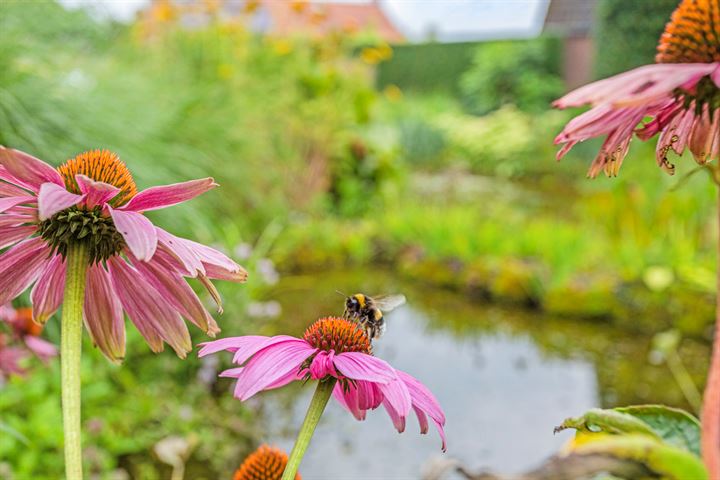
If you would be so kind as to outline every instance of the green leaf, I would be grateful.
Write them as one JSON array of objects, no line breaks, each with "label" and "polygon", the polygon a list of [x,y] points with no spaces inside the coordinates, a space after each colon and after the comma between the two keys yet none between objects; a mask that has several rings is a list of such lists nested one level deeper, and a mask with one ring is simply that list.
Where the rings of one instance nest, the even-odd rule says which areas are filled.
[{"label": "green leaf", "polygon": [[570,428],[574,428],[580,432],[598,433],[602,432],[614,434],[639,433],[658,439],[662,437],[652,429],[650,425],[635,416],[627,413],[623,413],[615,410],[591,409],[581,416],[568,418],[559,426],[555,428],[555,432]]},{"label": "green leaf", "polygon": [[580,434],[582,438],[573,449],[572,455],[583,455],[602,454],[641,463],[659,477],[668,480],[708,480],[708,473],[700,458],[688,451],[642,434],[635,433],[622,435],[594,435]]},{"label": "green leaf", "polygon": [[694,416],[682,410],[661,405],[640,405],[617,408],[613,410],[634,416],[648,425],[664,440],[671,445],[688,450],[696,455],[700,456],[700,423]]}]

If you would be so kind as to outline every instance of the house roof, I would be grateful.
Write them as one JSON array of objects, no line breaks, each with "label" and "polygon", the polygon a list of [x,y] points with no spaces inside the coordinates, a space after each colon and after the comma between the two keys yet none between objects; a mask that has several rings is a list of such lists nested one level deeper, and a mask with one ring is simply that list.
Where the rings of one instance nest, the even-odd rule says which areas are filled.
[{"label": "house roof", "polygon": [[254,25],[257,30],[270,34],[281,35],[306,34],[315,35],[323,35],[335,31],[354,31],[373,30],[384,40],[391,43],[403,42],[405,38],[385,14],[379,2],[375,1],[366,3],[296,2],[299,7],[293,8],[292,3],[285,0],[261,0],[255,13]]}]

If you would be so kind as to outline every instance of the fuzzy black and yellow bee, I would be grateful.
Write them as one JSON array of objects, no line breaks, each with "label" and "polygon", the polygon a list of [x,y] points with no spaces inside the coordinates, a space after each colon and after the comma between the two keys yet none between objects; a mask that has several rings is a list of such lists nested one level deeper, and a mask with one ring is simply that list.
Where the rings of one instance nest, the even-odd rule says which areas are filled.
[{"label": "fuzzy black and yellow bee", "polygon": [[347,297],[345,303],[344,317],[350,320],[356,321],[360,327],[364,329],[370,339],[376,339],[381,337],[385,330],[386,326],[383,312],[388,312],[404,304],[406,300],[405,296],[400,294],[371,297],[361,293],[357,293]]}]

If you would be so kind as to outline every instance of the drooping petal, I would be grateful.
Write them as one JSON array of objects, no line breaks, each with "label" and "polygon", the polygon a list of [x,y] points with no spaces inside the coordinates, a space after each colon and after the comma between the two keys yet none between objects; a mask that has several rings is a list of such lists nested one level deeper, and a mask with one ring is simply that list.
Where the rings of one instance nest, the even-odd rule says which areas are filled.
[{"label": "drooping petal", "polygon": [[162,186],[151,187],[135,195],[126,205],[122,207],[123,210],[140,212],[163,208],[185,202],[217,186],[212,178],[204,178],[185,182]]},{"label": "drooping petal", "polygon": [[113,287],[110,276],[101,264],[97,263],[88,267],[86,282],[86,295],[83,308],[83,316],[86,327],[94,343],[108,359],[115,363],[120,363],[125,357],[125,326],[122,305]]},{"label": "drooping petal", "polygon": [[35,197],[25,195],[25,196],[12,197],[8,197],[0,198],[0,214],[20,204],[33,202],[35,201]]},{"label": "drooping petal", "polygon": [[45,361],[58,355],[58,348],[53,344],[40,338],[30,335],[26,335],[23,339],[29,350],[30,350],[42,360]]},{"label": "drooping petal", "polygon": [[148,342],[154,351],[162,351],[162,344],[161,339],[168,343],[175,351],[179,357],[184,358],[188,352],[192,349],[190,336],[186,326],[179,314],[162,297],[134,268],[118,257],[112,257],[107,262],[114,290],[118,295],[121,303],[128,316]]},{"label": "drooping petal", "polygon": [[190,240],[175,236],[157,227],[159,243],[176,258],[180,261],[190,276],[194,277],[201,273],[210,278],[226,279],[237,281],[245,281],[248,273],[239,265],[222,252],[212,248]]},{"label": "drooping petal", "polygon": [[56,213],[79,203],[85,199],[85,195],[79,195],[69,192],[62,186],[57,185],[53,183],[43,183],[40,187],[38,198],[38,211],[40,220],[45,220],[51,217]]},{"label": "drooping petal", "polygon": [[130,211],[123,211],[109,208],[110,213],[116,228],[123,237],[133,255],[142,261],[148,261],[154,256],[158,241],[156,229],[149,219],[138,213]]},{"label": "drooping petal", "polygon": [[220,331],[218,326],[195,293],[182,276],[175,272],[173,268],[161,257],[168,254],[159,251],[150,262],[142,262],[131,257],[132,264],[156,290],[184,317],[213,337]]},{"label": "drooping petal", "polygon": [[61,255],[55,255],[48,263],[40,275],[31,292],[31,300],[33,311],[33,320],[39,323],[45,323],[49,317],[53,315],[62,302],[65,283],[65,277],[66,267],[65,262]]},{"label": "drooping petal", "polygon": [[0,226],[0,249],[8,247],[21,240],[29,237],[37,231],[37,227],[33,225],[28,225],[26,226]]},{"label": "drooping petal", "polygon": [[[442,450],[446,451],[447,448],[444,427],[446,419],[441,407],[434,395],[425,386],[412,376],[403,371],[397,370],[397,374],[400,379],[406,386],[411,398],[413,407],[417,410],[419,409],[432,419],[441,437],[442,443]],[[421,427],[423,429],[423,421],[420,415],[418,415]],[[428,423],[425,418],[425,425]]]},{"label": "drooping petal", "polygon": [[314,353],[315,349],[308,345],[306,341],[293,338],[267,347],[256,353],[247,363],[244,370],[235,387],[234,396],[242,401],[246,400],[291,373],[298,371],[301,363]]},{"label": "drooping petal", "polygon": [[231,270],[214,265],[204,263],[203,265],[206,271],[206,276],[211,279],[230,281],[240,283],[242,283],[246,281],[248,277],[248,272],[242,267],[238,265],[239,268]]},{"label": "drooping petal", "polygon": [[333,396],[339,404],[351,413],[356,419],[361,421],[366,418],[366,410],[359,407],[358,389],[351,384],[345,387],[339,382],[337,382],[333,390]]},{"label": "drooping petal", "polygon": [[345,352],[335,356],[334,362],[337,369],[340,373],[348,378],[355,380],[364,380],[381,383],[388,383],[397,378],[394,369],[386,362],[376,357],[364,353],[356,352]]},{"label": "drooping petal", "polygon": [[35,237],[21,242],[15,245],[10,249],[0,255],[0,292],[0,305],[8,303],[29,287],[35,280],[49,260],[50,249],[41,238]]},{"label": "drooping petal", "polygon": [[405,418],[410,411],[412,405],[411,398],[408,388],[403,381],[397,379],[386,384],[379,384],[379,388],[383,395],[384,399],[384,403],[391,405],[395,412],[402,417]]},{"label": "drooping petal", "polygon": [[82,174],[78,174],[74,176],[81,192],[86,195],[85,202],[88,208],[92,208],[96,206],[102,206],[120,193],[121,189],[107,183],[96,181]]},{"label": "drooping petal", "polygon": [[52,183],[60,186],[64,186],[62,179],[58,172],[52,167],[46,163],[26,153],[16,150],[0,146],[0,163],[17,182],[21,186],[29,189],[37,193],[43,183]]},{"label": "drooping petal", "polygon": [[202,261],[191,247],[184,240],[171,234],[163,229],[156,227],[156,231],[158,239],[159,246],[169,253],[178,261],[180,266],[185,270],[185,275],[191,277],[196,277],[198,272],[204,274],[205,270]]},{"label": "drooping petal", "polygon": [[406,416],[400,414],[395,408],[392,403],[385,398],[382,403],[392,422],[394,426],[399,433],[403,433],[405,429],[406,425]]}]

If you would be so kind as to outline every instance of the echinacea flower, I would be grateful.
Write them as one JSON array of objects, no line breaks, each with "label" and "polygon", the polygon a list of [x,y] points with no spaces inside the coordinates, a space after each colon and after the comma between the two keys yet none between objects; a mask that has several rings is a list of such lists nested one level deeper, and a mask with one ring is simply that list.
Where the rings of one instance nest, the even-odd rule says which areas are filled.
[{"label": "echinacea flower", "polygon": [[105,150],[95,150],[82,153],[56,169],[27,153],[0,147],[0,248],[8,248],[0,257],[0,305],[8,303],[32,285],[31,297],[34,321],[42,324],[60,307],[65,286],[68,249],[80,246],[86,254],[85,296],[82,319],[94,343],[111,361],[121,361],[125,353],[124,311],[156,353],[161,351],[166,341],[181,358],[192,349],[191,340],[183,318],[193,323],[212,337],[219,331],[217,324],[183,277],[198,278],[209,291],[221,310],[219,296],[209,279],[245,281],[247,275],[244,269],[219,251],[186,239],[177,237],[154,225],[143,213],[185,202],[215,187],[214,179],[208,178],[169,185],[152,187],[138,193],[131,174],[117,155]]},{"label": "echinacea flower", "polygon": [[221,372],[221,376],[237,378],[233,396],[244,401],[261,391],[278,388],[297,380],[311,379],[316,380],[337,379],[333,392],[333,397],[359,420],[364,420],[367,411],[383,405],[399,433],[404,431],[406,418],[411,410],[416,413],[422,434],[428,432],[428,417],[433,421],[442,439],[442,450],[447,450],[444,430],[445,416],[437,400],[427,388],[409,374],[395,369],[386,362],[372,355],[370,338],[354,322],[341,318],[328,317],[318,320],[307,329],[302,339],[284,335],[271,337],[259,336],[230,337],[205,343],[199,353],[200,357],[224,350],[234,353],[233,362],[241,366]]},{"label": "echinacea flower", "polygon": [[44,362],[58,355],[57,347],[49,342],[38,337],[43,330],[43,326],[32,321],[32,310],[28,308],[15,309],[8,305],[0,307],[0,322],[4,322],[9,328],[9,332],[0,333],[0,379],[13,375],[23,375],[27,372],[20,364],[33,354]]},{"label": "echinacea flower", "polygon": [[659,134],[656,151],[657,162],[667,173],[674,174],[674,166],[667,158],[671,150],[680,156],[688,148],[698,163],[703,165],[720,157],[720,2],[716,0],[683,0],[672,16],[661,37],[655,64],[647,65],[582,87],[569,93],[555,102],[554,107],[565,108],[590,104],[593,108],[569,122],[555,140],[555,144],[565,144],[557,154],[560,160],[576,143],[605,134],[605,141],[587,173],[593,178],[602,170],[609,176],[616,175],[628,151],[633,134],[643,141]]},{"label": "echinacea flower", "polygon": [[[265,445],[261,445],[260,447],[247,456],[241,465],[235,472],[233,476],[233,480],[280,480],[288,462],[288,457],[286,453],[280,449]],[[301,480],[301,476],[297,473],[294,480]]]}]

